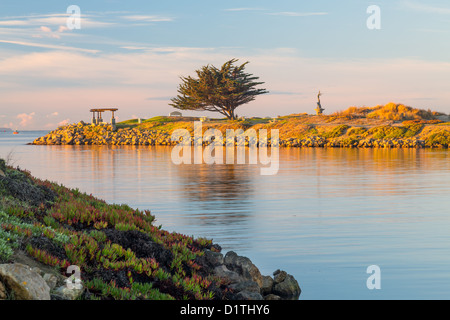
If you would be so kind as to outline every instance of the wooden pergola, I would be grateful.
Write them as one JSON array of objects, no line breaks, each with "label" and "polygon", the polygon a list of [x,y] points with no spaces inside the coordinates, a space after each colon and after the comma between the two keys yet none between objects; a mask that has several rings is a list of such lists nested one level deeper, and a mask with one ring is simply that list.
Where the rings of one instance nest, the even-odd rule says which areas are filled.
[{"label": "wooden pergola", "polygon": [[103,122],[102,113],[104,112],[111,111],[112,113],[111,123],[114,124],[115,124],[115,120],[114,113],[115,112],[119,109],[116,108],[103,108],[99,109],[92,109],[89,111],[93,113],[92,123],[95,124],[99,124]]}]

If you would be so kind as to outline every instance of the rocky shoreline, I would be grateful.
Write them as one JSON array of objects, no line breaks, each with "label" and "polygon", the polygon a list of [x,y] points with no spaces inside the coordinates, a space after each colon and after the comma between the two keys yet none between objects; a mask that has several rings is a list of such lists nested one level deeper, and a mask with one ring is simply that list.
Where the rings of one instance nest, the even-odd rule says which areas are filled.
[{"label": "rocky shoreline", "polygon": [[284,271],[276,270],[272,276],[263,275],[250,259],[231,251],[223,254],[220,246],[207,239],[190,237],[176,233],[170,233],[153,224],[154,218],[149,211],[142,212],[125,205],[107,204],[103,201],[64,186],[34,178],[29,172],[6,166],[4,160],[0,159],[0,262],[0,300],[206,300],[298,300],[302,291],[296,279]]},{"label": "rocky shoreline", "polygon": [[[171,141],[171,135],[168,131],[160,130],[143,130],[136,128],[124,128],[113,131],[111,125],[98,125],[94,126],[81,122],[77,124],[74,124],[59,128],[45,135],[34,140],[31,144],[34,145],[128,145],[151,146],[174,146],[180,142]],[[280,137],[278,147],[325,148],[449,148],[448,134],[445,130],[446,134],[442,139],[433,135],[433,139],[418,137],[392,138],[383,138],[363,137],[359,136],[351,137],[341,137],[329,138],[316,135],[313,135],[302,138],[286,137]],[[223,140],[223,146],[230,142],[235,143],[235,140],[231,141],[224,137]],[[266,147],[271,145],[270,138],[263,142]],[[201,141],[204,146],[211,142],[206,141]],[[248,137],[246,137],[245,146],[249,145]],[[254,144],[258,145],[257,140]]]},{"label": "rocky shoreline", "polygon": [[[276,270],[272,276],[262,275],[257,267],[253,264],[249,258],[237,255],[234,251],[229,251],[224,257],[221,253],[205,250],[204,257],[200,263],[206,273],[223,279],[229,283],[226,288],[221,290],[227,291],[226,296],[223,300],[298,300],[302,291],[296,279],[291,275],[281,270]],[[12,262],[0,265],[0,300],[84,300],[90,296],[89,288],[84,285],[82,280],[77,283],[63,274],[56,273],[43,266],[38,266],[34,261],[28,264],[17,262]]]}]

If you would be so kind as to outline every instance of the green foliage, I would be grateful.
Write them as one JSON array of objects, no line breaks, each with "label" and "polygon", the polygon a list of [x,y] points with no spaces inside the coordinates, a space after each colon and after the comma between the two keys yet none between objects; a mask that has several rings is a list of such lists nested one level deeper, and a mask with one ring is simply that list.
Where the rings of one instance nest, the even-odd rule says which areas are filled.
[{"label": "green foliage", "polygon": [[423,126],[422,124],[412,124],[404,126],[382,126],[373,128],[368,131],[368,134],[371,134],[374,139],[386,139],[405,138],[409,138],[413,137],[422,130]]},{"label": "green foliage", "polygon": [[326,138],[336,138],[342,136],[349,127],[348,125],[340,125],[335,127],[331,130],[332,131],[322,133],[321,136],[325,137]]},{"label": "green foliage", "polygon": [[368,134],[372,135],[372,138],[376,139],[393,138],[398,138],[402,136],[406,132],[405,128],[401,127],[381,126],[380,127],[376,127],[369,130],[368,129]]},{"label": "green foliage", "polygon": [[367,129],[363,127],[354,127],[350,129],[349,129],[347,133],[350,136],[360,136],[362,137],[366,135],[367,131]]},{"label": "green foliage", "polygon": [[425,142],[428,147],[438,147],[442,146],[445,147],[449,147],[450,145],[450,132],[446,131],[442,131],[442,132],[435,133],[431,135],[427,138]]},{"label": "green foliage", "polygon": [[[10,232],[2,228],[0,228],[0,261],[7,262],[13,254],[14,253],[14,249],[18,247],[18,240],[19,236],[16,234]],[[0,222],[1,224],[1,219]]]},{"label": "green foliage", "polygon": [[235,119],[235,109],[241,105],[248,103],[254,100],[256,96],[267,93],[266,89],[257,89],[256,87],[264,82],[256,82],[259,78],[244,72],[244,68],[249,63],[247,62],[237,67],[233,64],[239,60],[233,59],[228,61],[219,69],[213,66],[207,65],[196,71],[198,78],[189,77],[181,77],[182,82],[179,86],[178,91],[179,95],[171,100],[172,102],[170,105],[177,109],[186,110],[206,111],[219,112],[231,120]]},{"label": "green foliage", "polygon": [[6,171],[6,162],[5,160],[0,158],[0,170],[4,172]]},{"label": "green foliage", "polygon": [[[198,276],[201,268],[196,262],[196,258],[203,254],[203,249],[211,247],[212,241],[202,238],[198,239],[180,234],[167,232],[153,225],[154,218],[148,210],[142,211],[133,209],[125,204],[109,204],[77,189],[69,189],[53,183],[44,182],[22,173],[11,173],[17,179],[25,179],[38,187],[45,186],[57,194],[57,198],[50,208],[43,205],[37,207],[11,200],[0,202],[3,208],[0,212],[0,261],[8,261],[19,246],[25,247],[27,254],[42,263],[60,269],[61,272],[70,265],[78,265],[89,280],[98,275],[127,272],[129,284],[119,289],[114,282],[107,283],[95,279],[88,283],[94,291],[90,298],[97,299],[175,299],[151,286],[152,282],[163,282],[178,294],[176,298],[203,299],[211,299],[214,294],[208,290],[214,281]],[[143,233],[143,237],[155,242],[159,250],[170,251],[171,264],[167,270],[166,261],[162,267],[154,257],[139,258],[132,249],[111,241],[107,235],[107,230],[116,234],[128,232]],[[141,283],[134,281],[134,276],[138,279],[148,279],[149,282]]]},{"label": "green foliage", "polygon": [[[153,288],[152,284],[146,283],[142,283],[134,282],[131,286],[131,288],[119,288],[113,280],[107,283],[102,280],[98,278],[95,278],[86,282],[86,287],[91,291],[102,297],[107,299],[111,298],[117,300],[134,300],[138,299],[153,300],[175,300],[172,296],[162,293],[158,290]],[[95,295],[90,298],[95,300]]]},{"label": "green foliage", "polygon": [[404,134],[404,138],[410,138],[415,136],[416,135],[423,129],[424,125],[420,123],[415,123],[417,124],[409,124],[405,125],[405,127],[407,130]]}]

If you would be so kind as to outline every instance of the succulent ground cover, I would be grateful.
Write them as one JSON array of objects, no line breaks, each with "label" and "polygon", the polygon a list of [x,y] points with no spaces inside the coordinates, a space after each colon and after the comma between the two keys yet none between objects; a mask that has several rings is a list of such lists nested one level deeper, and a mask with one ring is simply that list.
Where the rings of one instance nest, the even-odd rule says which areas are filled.
[{"label": "succulent ground cover", "polygon": [[6,166],[0,158],[0,169],[4,174],[0,176],[0,263],[9,262],[15,251],[21,250],[41,263],[56,268],[64,275],[68,266],[75,265],[80,268],[82,279],[86,289],[81,299],[161,299],[166,300],[199,299],[225,299],[227,294],[226,284],[220,279],[208,275],[199,262],[204,250],[221,251],[220,246],[213,244],[211,240],[192,237],[177,233],[164,231],[160,226],[155,225],[155,218],[150,212],[133,209],[126,205],[110,204],[75,189],[70,189],[52,182],[39,180],[26,171]]}]

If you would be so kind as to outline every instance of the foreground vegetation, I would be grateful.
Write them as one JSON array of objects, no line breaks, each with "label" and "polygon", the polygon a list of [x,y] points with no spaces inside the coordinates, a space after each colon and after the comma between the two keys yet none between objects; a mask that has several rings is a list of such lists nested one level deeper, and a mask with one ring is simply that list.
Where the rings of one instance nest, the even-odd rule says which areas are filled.
[{"label": "foreground vegetation", "polygon": [[224,299],[226,292],[223,280],[204,273],[197,259],[203,255],[203,250],[220,251],[220,247],[212,244],[211,240],[191,237],[176,233],[170,233],[154,225],[155,219],[148,211],[135,210],[126,205],[108,204],[90,195],[85,194],[76,189],[70,189],[58,184],[33,178],[29,172],[6,166],[4,160],[0,159],[0,260],[0,264],[14,261],[15,255],[20,251],[43,265],[51,267],[63,274],[68,266],[75,265],[80,266],[86,290],[81,299],[161,299],[165,300],[178,299]]}]

